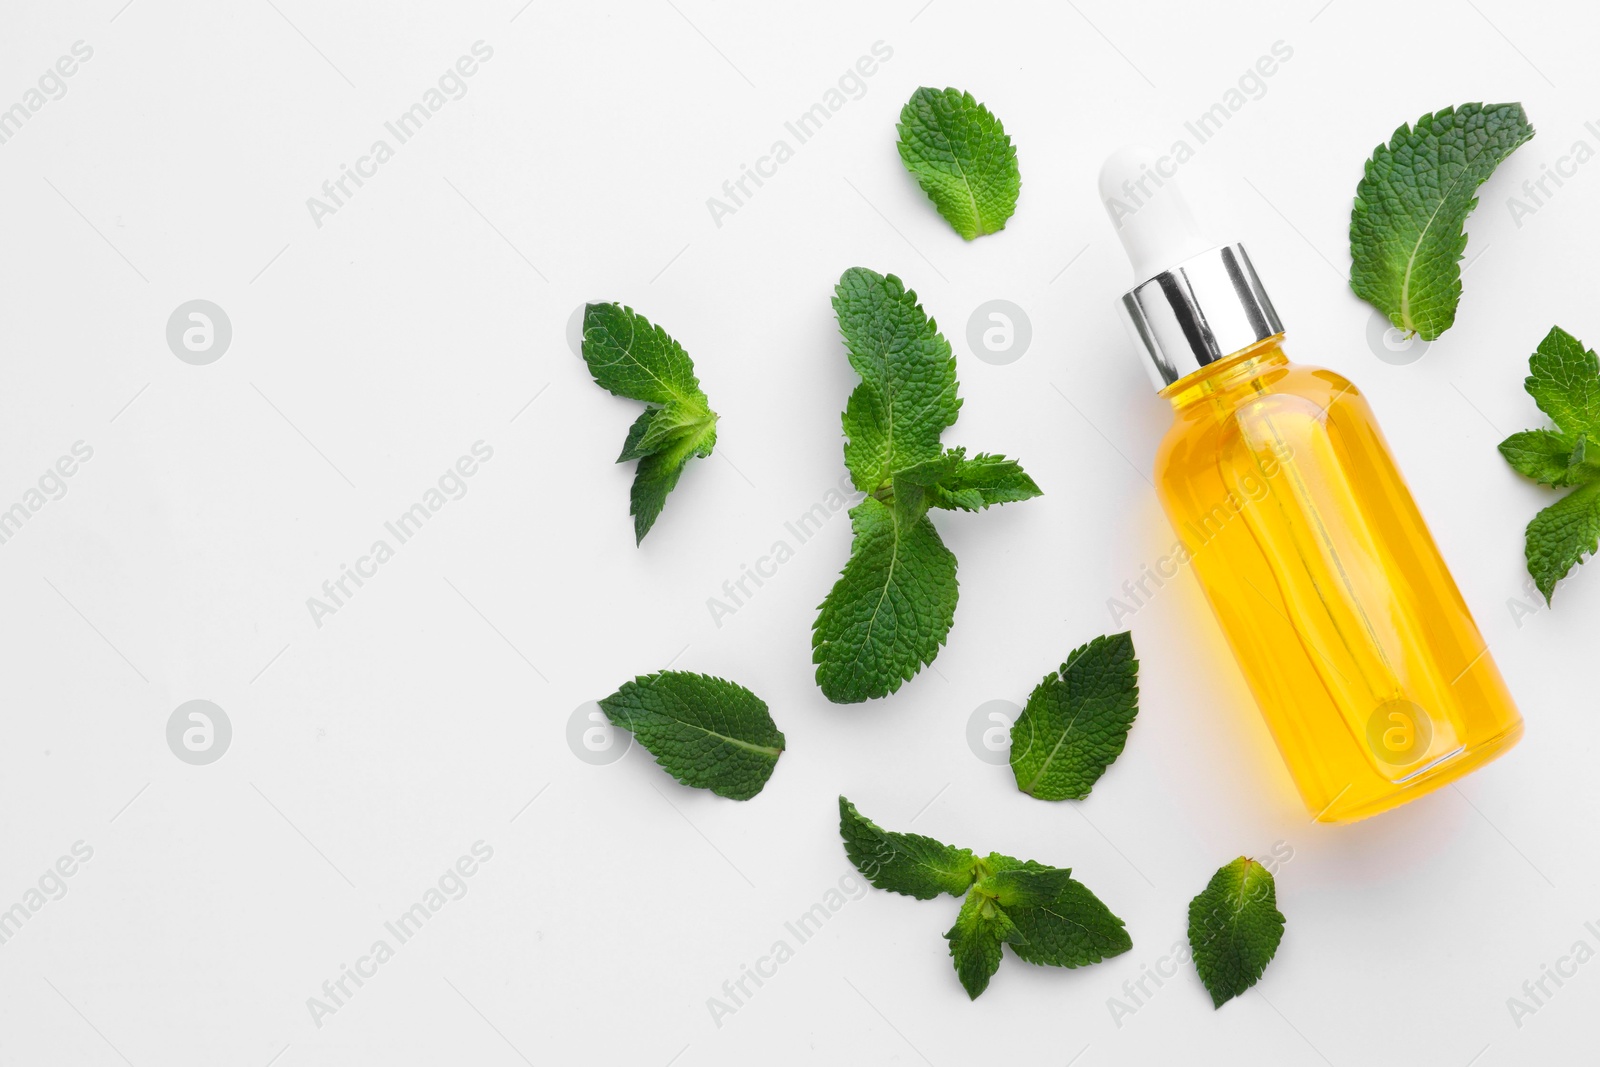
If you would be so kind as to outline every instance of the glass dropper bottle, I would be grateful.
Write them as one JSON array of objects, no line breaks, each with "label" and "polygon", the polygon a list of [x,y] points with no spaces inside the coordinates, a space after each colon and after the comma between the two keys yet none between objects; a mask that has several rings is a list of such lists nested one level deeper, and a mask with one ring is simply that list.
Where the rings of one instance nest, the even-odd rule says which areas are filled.
[{"label": "glass dropper bottle", "polygon": [[1359,390],[1335,372],[1291,363],[1283,350],[1284,329],[1243,244],[1215,244],[1203,236],[1177,186],[1173,158],[1133,146],[1112,155],[1101,172],[1100,193],[1134,268],[1137,284],[1122,297],[1121,308],[1153,384],[1172,405],[1175,420],[1158,450],[1155,469],[1157,492],[1179,539],[1179,554],[1198,579],[1309,811],[1318,822],[1347,822],[1374,815],[1449,783],[1503,753],[1522,736],[1522,719]]}]

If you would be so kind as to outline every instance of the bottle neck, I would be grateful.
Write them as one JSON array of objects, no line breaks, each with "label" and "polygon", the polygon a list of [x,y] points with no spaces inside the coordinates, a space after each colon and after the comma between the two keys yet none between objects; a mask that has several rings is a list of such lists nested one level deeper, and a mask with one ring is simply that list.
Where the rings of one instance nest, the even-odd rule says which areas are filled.
[{"label": "bottle neck", "polygon": [[1161,395],[1170,401],[1175,411],[1182,412],[1204,401],[1222,399],[1277,369],[1288,366],[1288,358],[1281,348],[1282,332],[1255,343],[1184,377],[1161,391]]}]

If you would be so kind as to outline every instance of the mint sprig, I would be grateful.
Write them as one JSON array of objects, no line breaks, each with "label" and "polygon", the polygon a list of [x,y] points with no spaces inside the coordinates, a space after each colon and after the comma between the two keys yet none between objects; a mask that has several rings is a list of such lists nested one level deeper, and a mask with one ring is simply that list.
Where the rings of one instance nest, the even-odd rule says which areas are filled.
[{"label": "mint sprig", "polygon": [[1511,152],[1535,135],[1520,104],[1467,104],[1422,116],[1414,126],[1400,125],[1387,144],[1379,145],[1368,160],[1353,203],[1350,227],[1352,291],[1385,314],[1396,328],[1432,341],[1453,324],[1461,293],[1460,261],[1467,241],[1464,227],[1467,216],[1477,204],[1476,190]]},{"label": "mint sprig", "polygon": [[631,426],[617,462],[638,461],[629,504],[638,544],[649,532],[690,458],[710,456],[715,443],[717,419],[694,373],[692,359],[673,338],[628,307],[613,303],[586,304],[583,320],[582,354],[596,383],[615,395],[644,402],[649,406]]},{"label": "mint sprig", "polygon": [[1000,120],[969,93],[951,87],[941,90],[924,87],[916,90],[903,108],[897,126],[901,159],[940,213],[962,237],[968,240],[999,231],[1013,214],[1020,189],[1020,177],[1015,149]]},{"label": "mint sprig", "polygon": [[1574,487],[1574,491],[1538,512],[1525,529],[1525,550],[1528,572],[1549,604],[1556,584],[1600,546],[1600,367],[1595,353],[1562,328],[1553,326],[1531,357],[1525,389],[1557,428],[1530,430],[1513,434],[1500,443],[1499,452],[1516,471],[1537,482],[1554,487]]},{"label": "mint sprig", "polygon": [[786,743],[762,700],[742,685],[712,676],[679,671],[666,671],[636,678],[598,703],[615,727],[628,730],[668,773],[685,785],[708,789],[717,795],[744,801],[758,794],[769,779]]},{"label": "mint sprig", "polygon": [[941,433],[955,422],[960,409],[954,359],[950,345],[898,277],[853,267],[842,275],[832,300],[852,365],[861,378],[844,410],[845,461],[855,487],[868,496],[851,510],[853,540],[850,559],[820,608],[813,629],[813,655],[819,687],[835,703],[852,703],[891,694],[935,658],[952,625],[957,601],[956,561],[928,517],[929,508],[971,510],[1039,495],[1040,490],[1012,459],[984,454],[968,458],[964,449],[943,450]]},{"label": "mint sprig", "polygon": [[942,894],[965,897],[953,926],[945,935],[959,981],[972,1000],[981,994],[1000,965],[1002,946],[1008,944],[1019,958],[1037,965],[1081,967],[1127,951],[1133,945],[1122,922],[1091,891],[1071,878],[1071,871],[996,853],[983,857],[924,836],[885,831],[861,814],[843,795],[839,799],[841,836],[849,859],[873,886],[927,900]]},{"label": "mint sprig", "polygon": [[1277,910],[1274,877],[1266,867],[1254,860],[1241,856],[1220,868],[1190,904],[1188,934],[1193,958],[1200,977],[1212,998],[1215,1009],[1246,991],[1258,981],[1277,950],[1285,928],[1285,917]]},{"label": "mint sprig", "polygon": [[1045,800],[1082,799],[1121,753],[1138,710],[1137,661],[1130,632],[1101,636],[1073,651],[1059,670],[1046,676],[1034,690],[1012,727],[1010,760],[1018,788],[1026,794]]}]

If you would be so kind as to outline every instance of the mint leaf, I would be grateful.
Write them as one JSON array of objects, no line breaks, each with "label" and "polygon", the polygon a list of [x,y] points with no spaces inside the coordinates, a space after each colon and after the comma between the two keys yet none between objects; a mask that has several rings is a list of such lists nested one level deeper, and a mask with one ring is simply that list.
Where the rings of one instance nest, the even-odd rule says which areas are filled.
[{"label": "mint leaf", "polygon": [[1517,472],[1542,484],[1559,487],[1575,484],[1583,478],[1585,471],[1586,435],[1581,434],[1575,440],[1559,432],[1547,430],[1532,430],[1512,434],[1498,446],[1500,453]]},{"label": "mint leaf", "polygon": [[1128,950],[1132,944],[1122,922],[1093,893],[1070,877],[1071,869],[1050,867],[1031,860],[1025,861],[993,852],[983,860],[982,869],[990,873],[976,884],[992,892],[998,903],[1005,907],[1017,932],[1009,942],[1018,957],[1033,964],[1072,967],[1087,965]]},{"label": "mint leaf", "polygon": [[1384,313],[1395,327],[1433,341],[1453,324],[1461,293],[1460,262],[1467,240],[1464,230],[1466,217],[1477,204],[1476,189],[1511,152],[1535,135],[1520,104],[1486,105],[1471,103],[1422,116],[1413,127],[1400,125],[1387,145],[1379,145],[1367,163],[1353,203],[1350,228],[1352,291]]},{"label": "mint leaf", "polygon": [[1557,326],[1552,328],[1530,358],[1530,373],[1523,386],[1557,428],[1521,431],[1500,442],[1499,451],[1513,468],[1528,478],[1553,487],[1577,487],[1575,491],[1540,511],[1528,525],[1525,534],[1525,553],[1529,574],[1549,604],[1557,582],[1600,547],[1600,456],[1590,459],[1588,441],[1600,434],[1600,360],[1577,339]]},{"label": "mint leaf", "polygon": [[[1007,907],[1033,907],[1051,904],[1060,895],[1070,880],[1070,869],[1050,868],[1030,861],[1020,866],[997,870],[977,883],[1001,905]],[[1010,860],[992,852],[985,863],[994,870],[997,860]]]},{"label": "mint leaf", "polygon": [[1201,893],[1190,904],[1188,933],[1193,959],[1216,1008],[1256,984],[1276,952],[1284,932],[1285,918],[1276,908],[1275,884],[1271,872],[1254,860],[1241,856],[1218,870]]},{"label": "mint leaf", "polygon": [[848,704],[891,694],[935,658],[951,627],[958,596],[956,562],[926,515],[931,506],[973,509],[1040,494],[1038,488],[1014,461],[984,454],[967,460],[964,449],[943,450],[940,438],[960,412],[954,359],[947,341],[898,278],[854,267],[843,274],[832,300],[852,365],[861,377],[844,410],[845,461],[854,485],[868,497],[851,510],[853,538],[850,560],[821,606],[812,631],[817,683],[831,701]]},{"label": "mint leaf", "polygon": [[617,459],[618,463],[639,459],[662,452],[668,445],[687,436],[686,432],[692,429],[703,416],[683,405],[674,404],[664,407],[646,409],[630,428],[622,452]]},{"label": "mint leaf", "polygon": [[903,108],[897,126],[901,159],[940,213],[966,240],[1001,230],[1014,212],[1021,183],[1015,150],[1000,121],[970,94],[953,88],[938,90],[925,87],[917,89]]},{"label": "mint leaf", "polygon": [[1594,433],[1600,428],[1600,374],[1595,353],[1585,349],[1583,343],[1559,327],[1553,327],[1530,358],[1530,373],[1524,383],[1525,389],[1550,419],[1567,434]]},{"label": "mint leaf", "polygon": [[1130,632],[1099,637],[1075,650],[1057,672],[1047,675],[1034,690],[1011,729],[1011,765],[1020,791],[1043,800],[1084,799],[1109,765],[1121,754],[1137,711],[1137,662]]},{"label": "mint leaf", "polygon": [[667,496],[676,485],[690,458],[709,456],[715,440],[714,417],[713,422],[700,433],[685,434],[672,439],[656,452],[639,459],[630,493],[630,512],[635,520],[636,543],[641,542],[661,512]]},{"label": "mint leaf", "polygon": [[666,671],[636,678],[599,703],[614,726],[629,731],[669,774],[685,785],[707,789],[720,796],[744,801],[758,794],[770,778],[786,740],[773,721],[764,702],[743,686],[713,676],[677,671]]},{"label": "mint leaf", "polygon": [[705,397],[694,374],[692,361],[682,347],[661,328],[625,306],[614,303],[590,303],[584,308],[582,353],[597,384],[616,395],[660,406],[676,403],[691,406],[704,403]]},{"label": "mint leaf", "polygon": [[1536,514],[1525,530],[1525,554],[1529,573],[1549,605],[1555,584],[1600,547],[1600,480],[1586,484]]},{"label": "mint leaf", "polygon": [[935,507],[968,511],[977,511],[996,504],[1018,501],[1041,495],[1041,490],[1016,462],[1003,456],[981,453],[969,459],[964,456],[965,449],[953,449],[959,461],[950,472],[933,486],[930,502]]},{"label": "mint leaf", "polygon": [[1128,950],[1132,944],[1121,921],[1083,885],[1071,879],[1071,871],[994,853],[980,859],[967,849],[956,849],[921,835],[890,833],[869,822],[841,795],[841,832],[849,858],[874,886],[928,900],[943,893],[966,896],[953,927],[945,934],[958,978],[972,1000],[982,993],[999,966],[1002,944],[1010,944],[1020,959],[1034,964],[1073,967],[1093,963]]},{"label": "mint leaf", "polygon": [[715,443],[717,416],[709,407],[686,352],[667,333],[627,307],[612,303],[585,305],[582,354],[596,382],[615,395],[641,401],[650,406],[631,426],[618,462],[639,460],[632,489],[630,514],[634,517],[636,541],[640,543],[655,521],[690,458],[710,456]]},{"label": "mint leaf", "polygon": [[941,432],[955,423],[959,412],[955,362],[950,345],[898,277],[853,267],[841,276],[832,301],[850,363],[862,380],[851,393],[842,421],[846,437],[845,462],[857,490],[871,494],[887,488],[894,472],[941,456]]},{"label": "mint leaf", "polygon": [[1003,943],[1017,936],[1015,925],[994,899],[974,885],[965,899],[953,927],[945,935],[959,980],[971,999],[976,999],[986,988],[1001,961]]},{"label": "mint leaf", "polygon": [[892,500],[894,509],[908,523],[916,521],[924,515],[932,503],[936,487],[944,480],[953,476],[961,461],[958,449],[946,452],[935,458],[896,471],[891,475],[889,491],[886,498]]},{"label": "mint leaf", "polygon": [[869,496],[850,510],[854,538],[849,561],[821,606],[812,631],[817,684],[834,703],[852,703],[893,693],[935,657],[951,626],[958,594],[955,560],[925,515],[912,521],[881,501]]},{"label": "mint leaf", "polygon": [[839,797],[840,831],[848,858],[874,887],[926,900],[944,894],[959,896],[967,891],[973,880],[977,859],[969,849],[958,849],[921,835],[885,831],[865,817],[844,796]]},{"label": "mint leaf", "polygon": [[1024,961],[1038,965],[1069,967],[1085,966],[1128,951],[1133,946],[1123,921],[1115,915],[1082,883],[1069,879],[1049,904],[1009,908],[1008,912],[1017,934],[1010,942],[1013,952]]}]

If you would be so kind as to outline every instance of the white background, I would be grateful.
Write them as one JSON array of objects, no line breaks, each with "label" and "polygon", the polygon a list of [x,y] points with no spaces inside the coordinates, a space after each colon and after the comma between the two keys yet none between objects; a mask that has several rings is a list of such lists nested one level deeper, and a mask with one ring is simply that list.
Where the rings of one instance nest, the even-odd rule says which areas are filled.
[{"label": "white background", "polygon": [[[1521,531],[1554,494],[1517,479],[1494,450],[1503,435],[1542,423],[1521,385],[1529,352],[1553,323],[1600,343],[1594,272],[1600,164],[1589,164],[1518,227],[1505,200],[1583,139],[1600,149],[1592,7],[1508,2],[809,3],[773,8],[700,0],[604,5],[474,0],[448,5],[172,0],[12,3],[0,39],[0,107],[9,106],[80,39],[94,56],[1,150],[0,506],[10,506],[80,439],[94,456],[0,551],[6,734],[0,749],[0,909],[82,840],[94,855],[0,950],[0,1064],[434,1064],[1037,1063],[1530,1064],[1591,1058],[1600,963],[1587,964],[1519,1027],[1506,1003],[1600,921],[1592,669],[1600,575],[1581,572],[1530,612]],[[1310,826],[1190,575],[1168,583],[1131,621],[1141,661],[1141,712],[1124,754],[1083,804],[1035,802],[967,746],[968,719],[987,700],[1017,701],[1075,645],[1113,628],[1106,601],[1173,542],[1146,477],[1169,412],[1150,391],[1112,309],[1130,274],[1093,191],[1100,159],[1126,138],[1175,139],[1280,40],[1294,53],[1183,171],[1190,195],[1219,236],[1248,242],[1302,360],[1345,372],[1366,391],[1528,723],[1522,745],[1458,787],[1349,828]],[[1043,499],[936,521],[962,566],[957,622],[937,663],[889,700],[836,708],[813,685],[808,627],[849,546],[842,513],[719,627],[706,606],[843,475],[839,413],[853,382],[827,301],[840,271],[856,264],[902,275],[955,343],[965,408],[946,442],[1021,456]],[[883,825],[1070,867],[1129,924],[1132,952],[1076,972],[1005,961],[986,995],[969,1004],[940,939],[957,907],[874,891],[850,901],[720,1028],[706,1005],[847,872],[834,807],[842,791]],[[1539,132],[1481,190],[1458,324],[1414,364],[1380,362],[1367,340],[1371,315],[1345,285],[1349,200],[1372,146],[1425,111],[1471,100],[1522,100]],[[677,786],[640,752],[594,767],[568,749],[573,710],[666,664],[733,677],[765,697],[790,744],[765,792],[743,805]],[[568,345],[568,319],[583,300],[627,301],[682,341],[722,421],[716,456],[693,464],[641,549],[626,513],[631,466],[611,462],[638,407],[599,391]],[[965,244],[935,213],[898,162],[893,121],[917,85],[965,87],[999,114],[1020,149],[1022,200],[1005,232]],[[1188,965],[1118,1025],[1108,1002],[1184,937],[1187,903],[1223,861],[1293,847],[1277,878],[1288,934],[1260,986],[1216,1012]],[[305,603],[481,439],[494,458],[338,612],[315,625]],[[480,39],[494,58],[342,208],[316,226],[305,204]],[[494,858],[320,1028],[306,1004],[480,839]],[[881,40],[894,54],[830,122],[719,228],[705,204]],[[191,367],[167,349],[166,318],[194,297],[225,308],[235,337],[218,362]],[[1026,308],[1034,340],[1010,366],[979,362],[965,341],[967,317],[994,297]],[[197,697],[226,709],[234,739],[220,762],[191,767],[167,748],[168,716]]]}]

